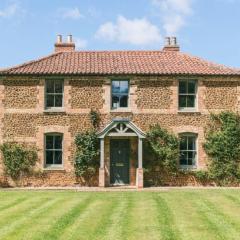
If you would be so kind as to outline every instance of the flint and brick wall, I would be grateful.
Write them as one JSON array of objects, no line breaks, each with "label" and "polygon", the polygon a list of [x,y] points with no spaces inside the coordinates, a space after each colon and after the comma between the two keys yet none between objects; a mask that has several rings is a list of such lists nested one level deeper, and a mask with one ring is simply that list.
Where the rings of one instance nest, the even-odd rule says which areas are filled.
[{"label": "flint and brick wall", "polygon": [[[108,122],[113,118],[120,117],[127,117],[143,131],[147,131],[151,125],[158,123],[163,127],[177,134],[184,132],[192,132],[198,134],[198,169],[206,168],[207,158],[202,147],[204,140],[204,129],[209,121],[209,114],[212,112],[219,112],[225,110],[240,111],[240,77],[201,77],[191,78],[198,80],[197,107],[196,112],[192,113],[184,113],[178,111],[178,77],[171,76],[165,77],[141,76],[124,76],[123,79],[130,78],[130,83],[129,108],[120,111],[116,110],[111,110],[111,90],[110,77],[102,76],[66,77],[64,80],[64,103],[63,112],[59,113],[46,112],[44,109],[44,77],[3,77],[0,80],[0,142],[7,141],[13,141],[24,142],[36,146],[39,150],[39,159],[36,168],[40,173],[28,178],[23,181],[23,184],[35,186],[71,186],[77,184],[81,184],[74,176],[73,158],[75,150],[74,139],[76,133],[85,131],[91,128],[91,123],[89,117],[89,113],[91,108],[99,111],[101,119],[101,128],[105,127]],[[63,158],[64,165],[63,169],[54,170],[44,169],[44,133],[57,132],[63,133],[64,137]],[[131,139],[131,157],[131,167],[130,174],[131,184],[134,185],[136,180],[135,169],[137,142]],[[106,175],[109,169],[109,139],[106,137],[105,146]],[[3,172],[2,156],[0,159],[0,180],[6,182]],[[185,180],[179,180],[178,183],[182,181],[182,185],[186,185]],[[192,184],[191,180],[188,184]]]}]

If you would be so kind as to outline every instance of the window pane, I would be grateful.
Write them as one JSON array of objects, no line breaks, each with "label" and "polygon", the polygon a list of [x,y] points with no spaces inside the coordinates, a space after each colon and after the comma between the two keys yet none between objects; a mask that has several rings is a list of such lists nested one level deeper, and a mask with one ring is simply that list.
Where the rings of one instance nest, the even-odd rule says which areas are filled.
[{"label": "window pane", "polygon": [[63,91],[63,81],[61,80],[55,80],[55,93],[62,93]]},{"label": "window pane", "polygon": [[127,95],[125,96],[121,96],[120,99],[120,107],[127,107],[128,105],[128,96]]},{"label": "window pane", "polygon": [[119,97],[117,96],[112,96],[112,108],[118,108],[119,106]]},{"label": "window pane", "polygon": [[54,148],[53,145],[53,136],[51,136],[47,135],[46,138],[46,149],[53,149]]},{"label": "window pane", "polygon": [[128,93],[128,81],[120,81],[120,93]]},{"label": "window pane", "polygon": [[55,95],[55,107],[62,107],[62,95]]},{"label": "window pane", "polygon": [[54,96],[52,95],[47,95],[46,100],[46,107],[54,107]]},{"label": "window pane", "polygon": [[181,152],[180,155],[180,165],[187,165],[187,152]]},{"label": "window pane", "polygon": [[179,84],[179,93],[187,93],[187,81],[180,81]]},{"label": "window pane", "polygon": [[190,151],[188,153],[188,158],[191,158],[192,159],[194,155],[194,152]]},{"label": "window pane", "polygon": [[47,80],[46,83],[46,92],[49,93],[54,93],[54,81],[52,80]]},{"label": "window pane", "polygon": [[187,96],[187,107],[194,108],[195,106],[195,96],[193,95],[189,95],[191,96]]},{"label": "window pane", "polygon": [[196,148],[195,144],[196,138],[194,137],[188,137],[188,150],[195,150]]},{"label": "window pane", "polygon": [[179,96],[179,106],[180,108],[184,108],[187,107],[187,96]]},{"label": "window pane", "polygon": [[62,164],[62,151],[55,151],[55,155],[54,164]]},{"label": "window pane", "polygon": [[187,137],[181,137],[180,146],[180,150],[187,150]]},{"label": "window pane", "polygon": [[119,93],[120,91],[120,82],[118,81],[112,81],[112,93]]},{"label": "window pane", "polygon": [[196,82],[194,81],[188,81],[188,93],[193,94],[195,94],[195,88]]},{"label": "window pane", "polygon": [[53,151],[48,151],[47,149],[46,154],[46,164],[53,164]]},{"label": "window pane", "polygon": [[54,149],[62,149],[62,136],[58,135],[54,136],[55,138]]},{"label": "window pane", "polygon": [[186,164],[192,166],[193,165],[193,161],[192,158],[189,158],[188,160],[188,164]]}]

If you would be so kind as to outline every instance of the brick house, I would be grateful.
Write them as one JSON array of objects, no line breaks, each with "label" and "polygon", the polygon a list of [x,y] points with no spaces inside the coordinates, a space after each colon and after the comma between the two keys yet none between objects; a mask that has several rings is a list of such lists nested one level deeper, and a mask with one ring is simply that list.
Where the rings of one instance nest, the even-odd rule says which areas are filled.
[{"label": "brick house", "polygon": [[[75,51],[75,45],[70,35],[67,42],[62,42],[62,37],[58,36],[55,46],[55,53],[43,58],[6,69],[0,70],[0,137],[1,143],[5,141],[15,141],[36,146],[39,150],[39,160],[36,167],[44,174],[40,176],[32,176],[25,179],[24,185],[41,186],[70,186],[76,184],[73,162],[74,150],[74,138],[76,133],[88,130],[91,126],[89,115],[91,109],[99,110],[101,120],[101,127],[99,134],[101,150],[99,176],[95,184],[101,186],[107,186],[117,184],[127,184],[143,187],[143,168],[144,156],[142,143],[149,126],[157,123],[173,132],[181,137],[179,167],[191,170],[206,168],[206,157],[202,145],[204,141],[204,128],[209,121],[209,113],[226,110],[239,111],[240,107],[240,71],[220,65],[209,62],[182,52],[176,42],[176,38],[167,38],[163,50],[155,51]],[[0,158],[0,182],[10,181],[4,176],[2,160]],[[172,184],[179,184],[177,179],[171,179]],[[194,184],[186,182],[182,184]]]}]

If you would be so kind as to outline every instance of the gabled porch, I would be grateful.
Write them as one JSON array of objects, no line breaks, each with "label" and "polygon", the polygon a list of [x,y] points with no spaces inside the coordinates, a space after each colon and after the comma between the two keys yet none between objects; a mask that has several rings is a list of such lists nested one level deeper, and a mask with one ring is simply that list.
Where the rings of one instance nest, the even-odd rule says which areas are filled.
[{"label": "gabled porch", "polygon": [[119,186],[124,185],[135,186],[139,188],[143,188],[143,182],[142,143],[145,136],[144,132],[140,129],[137,126],[127,119],[113,119],[103,130],[98,133],[98,138],[100,138],[100,152],[101,150],[100,158],[99,181],[99,187],[114,186]]}]

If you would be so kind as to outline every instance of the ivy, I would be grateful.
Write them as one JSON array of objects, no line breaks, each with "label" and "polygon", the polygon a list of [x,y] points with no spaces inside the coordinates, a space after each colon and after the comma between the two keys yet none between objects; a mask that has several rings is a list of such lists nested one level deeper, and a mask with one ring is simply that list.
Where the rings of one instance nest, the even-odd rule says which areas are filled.
[{"label": "ivy", "polygon": [[178,137],[173,134],[162,128],[157,124],[158,125],[151,126],[149,131],[147,134],[147,142],[145,146],[145,148],[149,148],[148,152],[151,151],[152,153],[150,159],[152,159],[153,160],[149,162],[149,165],[160,167],[167,172],[172,173],[176,173],[177,171],[177,163],[179,156],[179,141]]},{"label": "ivy", "polygon": [[91,123],[94,129],[97,129],[99,126],[100,121],[100,117],[98,112],[92,109],[91,110],[89,115],[90,117]]},{"label": "ivy", "polygon": [[30,172],[33,166],[35,165],[38,158],[37,154],[37,150],[33,148],[33,149],[28,148],[16,143],[5,143],[0,146],[3,156],[3,162],[5,167],[5,171],[7,175],[9,175],[12,179],[17,180],[23,175]]},{"label": "ivy", "polygon": [[75,141],[76,147],[75,164],[74,162],[75,172],[76,176],[84,178],[87,182],[90,182],[90,179],[95,176],[97,171],[99,167],[99,141],[97,137],[97,135],[95,131],[88,131],[90,132],[81,133],[76,136]]},{"label": "ivy", "polygon": [[213,179],[220,185],[224,185],[240,181],[240,166],[239,162],[240,158],[240,119],[238,114],[231,112],[223,112],[217,115],[212,113],[211,117],[211,123],[206,130],[206,141],[204,144],[204,148],[209,158],[209,164],[208,168],[209,172],[209,176]]}]

